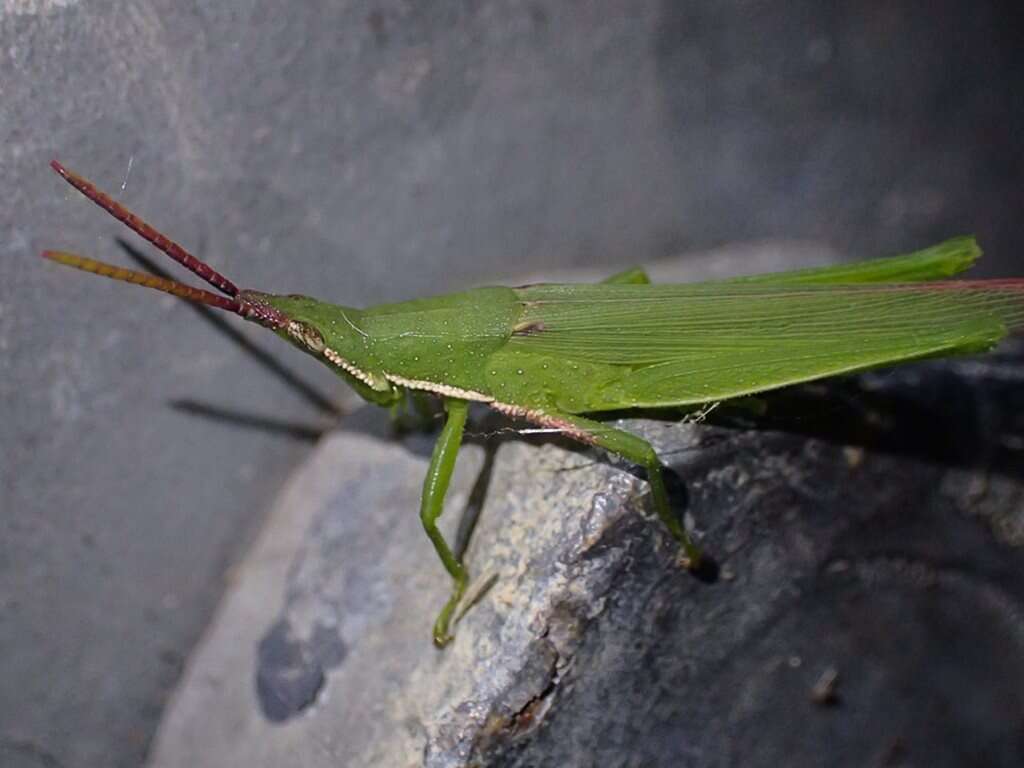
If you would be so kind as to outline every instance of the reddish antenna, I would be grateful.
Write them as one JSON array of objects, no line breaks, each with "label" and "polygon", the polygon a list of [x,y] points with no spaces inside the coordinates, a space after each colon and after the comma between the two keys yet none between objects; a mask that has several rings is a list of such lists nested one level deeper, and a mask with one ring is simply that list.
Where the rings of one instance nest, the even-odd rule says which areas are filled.
[{"label": "reddish antenna", "polygon": [[239,289],[229,280],[205,263],[194,256],[97,188],[90,182],[67,169],[55,159],[50,162],[52,169],[87,198],[116,218],[167,255],[228,296],[233,297],[238,295]]},{"label": "reddish antenna", "polygon": [[287,316],[250,294],[243,294],[235,284],[153,227],[85,179],[72,172],[54,159],[50,167],[84,196],[148,241],[174,260],[226,295],[227,299],[208,291],[192,287],[177,281],[110,265],[103,262],[61,251],[46,251],[42,253],[44,257],[65,265],[113,279],[145,286],[196,302],[233,312],[271,327],[281,327],[287,324]]},{"label": "reddish antenna", "polygon": [[173,280],[115,266],[67,252],[47,250],[40,254],[45,258],[86,272],[152,288],[183,298],[240,314],[244,314],[244,305],[239,300],[226,298],[205,290],[186,285]]}]

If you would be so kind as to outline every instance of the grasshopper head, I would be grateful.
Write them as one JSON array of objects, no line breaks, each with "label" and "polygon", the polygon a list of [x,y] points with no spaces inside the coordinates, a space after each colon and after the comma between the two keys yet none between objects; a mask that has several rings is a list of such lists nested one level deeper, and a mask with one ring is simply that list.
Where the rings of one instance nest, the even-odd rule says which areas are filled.
[{"label": "grasshopper head", "polygon": [[361,316],[359,310],[323,302],[307,296],[294,294],[284,295],[270,294],[247,290],[240,292],[239,298],[263,314],[281,319],[281,324],[273,328],[277,333],[300,348],[316,356],[334,357],[338,354],[348,354],[356,351],[354,347],[360,346],[361,332],[357,324]]},{"label": "grasshopper head", "polygon": [[304,350],[316,354],[322,353],[325,347],[324,335],[320,328],[327,305],[315,299],[298,294],[284,295],[272,294],[249,290],[242,290],[238,297],[253,307],[258,307],[261,313],[281,319],[273,329],[281,336],[291,341]]}]

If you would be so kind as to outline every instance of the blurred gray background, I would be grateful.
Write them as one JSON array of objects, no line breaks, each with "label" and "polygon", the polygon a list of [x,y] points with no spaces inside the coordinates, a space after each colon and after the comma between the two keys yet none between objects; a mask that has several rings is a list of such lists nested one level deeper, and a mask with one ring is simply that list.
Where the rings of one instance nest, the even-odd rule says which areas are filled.
[{"label": "blurred gray background", "polygon": [[[1022,273],[1022,60],[1011,3],[957,2],[565,2],[354,0],[348,2],[0,0],[0,360],[0,763],[10,766],[132,766],[142,760],[167,697],[238,559],[289,472],[306,454],[344,388],[329,375],[253,326],[238,331],[257,353],[214,329],[182,302],[73,273],[35,257],[42,248],[65,248],[133,266],[117,238],[139,242],[60,182],[46,166],[54,156],[98,183],[242,284],[362,305],[422,295],[561,266],[620,266],[739,240],[784,238],[821,241],[853,257],[917,248],[954,233],[977,232],[988,252],[981,274]],[[258,356],[267,353],[303,378],[299,387]],[[234,414],[235,420],[196,416],[196,409]]]}]

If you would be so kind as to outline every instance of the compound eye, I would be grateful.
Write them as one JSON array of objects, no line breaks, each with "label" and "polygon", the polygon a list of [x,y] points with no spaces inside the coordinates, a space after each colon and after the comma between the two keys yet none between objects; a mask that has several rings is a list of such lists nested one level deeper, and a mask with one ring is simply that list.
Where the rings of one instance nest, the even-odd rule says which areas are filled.
[{"label": "compound eye", "polygon": [[290,324],[289,330],[291,334],[303,342],[304,345],[315,352],[322,352],[325,347],[325,343],[322,334],[313,326],[307,323],[299,321],[295,321]]},{"label": "compound eye", "polygon": [[305,342],[310,348],[317,352],[322,352],[325,346],[325,343],[322,334],[314,327],[307,324],[303,324],[302,334]]}]

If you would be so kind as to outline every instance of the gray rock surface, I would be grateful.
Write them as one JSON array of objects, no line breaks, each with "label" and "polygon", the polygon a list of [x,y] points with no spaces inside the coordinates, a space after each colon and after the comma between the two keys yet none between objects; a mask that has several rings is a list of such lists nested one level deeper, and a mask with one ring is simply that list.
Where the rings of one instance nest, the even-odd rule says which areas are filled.
[{"label": "gray rock surface", "polygon": [[[250,328],[226,339],[181,304],[78,275],[35,258],[41,248],[69,248],[133,267],[114,239],[126,233],[60,183],[45,166],[54,155],[97,181],[238,280],[257,287],[311,292],[336,301],[373,303],[472,285],[547,267],[620,266],[742,239],[787,238],[828,242],[849,256],[899,251],[963,231],[977,231],[990,253],[984,271],[1022,272],[1019,47],[1013,5],[950,0],[921,4],[859,4],[643,1],[623,3],[365,0],[283,3],[270,0],[0,0],[0,361],[0,765],[136,766],[143,758],[167,695],[220,597],[230,565],[243,553],[273,500],[344,392],[333,377]],[[267,365],[268,352],[300,373],[306,389]]]},{"label": "gray rock surface", "polygon": [[415,516],[430,439],[382,440],[383,424],[368,413],[354,419],[353,430],[329,436],[290,481],[195,657],[161,727],[151,767],[173,768],[203,764],[261,766],[616,766],[1019,765],[1024,758],[1020,721],[1024,712],[1024,387],[1024,344],[995,358],[918,366],[774,395],[763,418],[719,408],[716,426],[632,419],[623,425],[647,437],[682,479],[675,497],[721,568],[717,583],[703,583],[676,566],[677,548],[647,510],[644,482],[601,453],[497,429],[486,419],[475,428],[481,443],[464,448],[451,496],[449,530],[474,492],[484,501],[466,559],[478,581],[496,580],[457,626],[456,639],[444,652],[432,648],[428,631],[449,587]]}]

